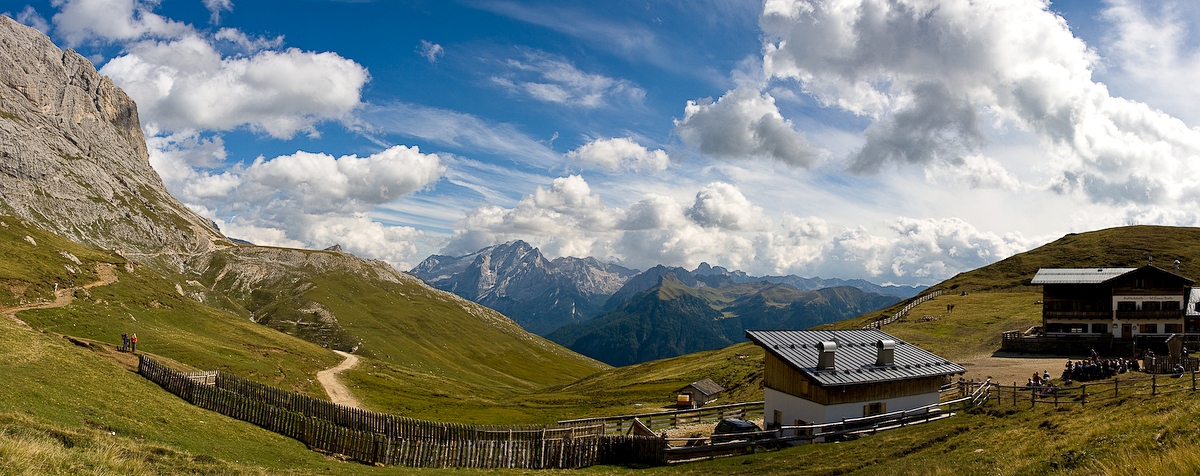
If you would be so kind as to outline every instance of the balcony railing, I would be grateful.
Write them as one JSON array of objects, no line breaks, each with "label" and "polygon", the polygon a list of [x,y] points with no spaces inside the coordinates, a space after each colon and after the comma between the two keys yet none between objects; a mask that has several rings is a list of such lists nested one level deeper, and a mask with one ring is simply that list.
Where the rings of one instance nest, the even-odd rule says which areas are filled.
[{"label": "balcony railing", "polygon": [[1112,311],[1062,311],[1044,310],[1042,315],[1046,318],[1071,319],[1112,319]]},{"label": "balcony railing", "polygon": [[1141,319],[1181,319],[1183,316],[1183,310],[1118,310],[1116,316],[1118,320]]}]

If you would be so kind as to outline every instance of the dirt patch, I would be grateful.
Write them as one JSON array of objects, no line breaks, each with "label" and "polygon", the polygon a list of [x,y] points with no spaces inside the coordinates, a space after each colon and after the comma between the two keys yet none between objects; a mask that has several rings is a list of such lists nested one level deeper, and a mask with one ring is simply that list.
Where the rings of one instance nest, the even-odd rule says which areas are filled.
[{"label": "dirt patch", "polygon": [[958,362],[968,371],[963,377],[969,380],[981,381],[991,376],[993,382],[1010,386],[1014,382],[1023,386],[1035,371],[1040,375],[1048,370],[1053,378],[1058,378],[1061,374],[1067,360],[1079,360],[1078,356],[1015,355],[1007,356],[998,356],[990,354],[983,354]]}]

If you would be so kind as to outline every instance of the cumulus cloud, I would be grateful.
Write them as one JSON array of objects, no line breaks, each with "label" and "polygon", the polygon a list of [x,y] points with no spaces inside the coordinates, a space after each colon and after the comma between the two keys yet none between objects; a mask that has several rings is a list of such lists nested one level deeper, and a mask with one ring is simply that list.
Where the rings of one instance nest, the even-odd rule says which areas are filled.
[{"label": "cumulus cloud", "polygon": [[567,153],[567,157],[587,167],[594,167],[613,172],[620,170],[645,171],[658,171],[665,170],[670,162],[667,152],[660,149],[650,150],[629,138],[610,138],[608,139],[597,139]]},{"label": "cumulus cloud", "polygon": [[69,46],[76,46],[88,41],[105,42],[136,40],[148,37],[167,38],[175,38],[190,33],[192,29],[184,23],[169,19],[152,12],[159,2],[153,1],[127,0],[55,0],[51,3],[60,10],[52,18],[56,34],[64,39]]},{"label": "cumulus cloud", "polygon": [[225,130],[246,126],[278,138],[289,138],[297,132],[316,133],[315,124],[325,120],[348,119],[351,112],[360,105],[361,90],[370,77],[364,67],[334,53],[304,52],[294,48],[281,51],[261,51],[247,57],[223,57],[208,40],[192,34],[174,40],[140,42],[129,47],[127,53],[111,60],[100,69],[101,73],[110,77],[137,101],[140,115],[145,122],[167,130],[194,129]]},{"label": "cumulus cloud", "polygon": [[444,48],[439,44],[422,39],[416,51],[421,56],[427,59],[431,63],[436,63],[439,58],[444,55]]},{"label": "cumulus cloud", "polygon": [[151,139],[151,164],[162,176],[168,187],[182,201],[206,217],[214,218],[228,235],[267,245],[322,248],[338,242],[348,251],[389,261],[402,267],[410,265],[417,248],[414,242],[422,233],[410,227],[387,226],[371,219],[369,212],[376,206],[395,202],[436,182],[446,172],[437,154],[422,154],[417,147],[395,146],[365,157],[354,155],[336,157],[326,154],[300,151],[268,160],[261,157],[248,165],[239,165],[217,173],[194,166],[212,156],[224,153],[219,138],[207,138],[201,135],[176,133]]},{"label": "cumulus cloud", "polygon": [[630,81],[582,71],[566,60],[542,52],[527,52],[519,59],[510,59],[503,63],[504,71],[491,77],[491,81],[515,94],[525,95],[540,101],[589,108],[610,106],[614,103],[640,104],[645,95],[645,91]]},{"label": "cumulus cloud", "polygon": [[1046,153],[1052,188],[1065,193],[1079,193],[1098,203],[1160,203],[1196,194],[1196,186],[1175,179],[1196,173],[1195,157],[1200,154],[1200,134],[1177,119],[1144,104],[1111,95],[1106,86],[1091,79],[1099,56],[1073,35],[1064,20],[1049,10],[1046,2],[1038,0],[966,1],[932,2],[913,0],[826,2],[795,0],[773,0],[766,2],[759,22],[765,33],[763,71],[771,79],[796,81],[802,90],[827,107],[834,107],[877,120],[866,130],[864,146],[851,156],[851,170],[870,173],[888,164],[918,164],[971,165],[967,159],[986,141],[979,126],[981,112],[1000,124],[1011,123],[1038,136]]},{"label": "cumulus cloud", "polygon": [[729,91],[716,101],[706,100],[688,101],[683,119],[675,120],[675,129],[685,143],[697,149],[703,154],[726,159],[759,158],[774,159],[793,166],[810,167],[822,157],[823,153],[808,142],[802,133],[796,130],[791,122],[781,115],[772,96],[748,87],[743,87]]},{"label": "cumulus cloud", "polygon": [[[362,65],[335,53],[308,52],[293,48],[281,49],[283,38],[254,38],[237,29],[223,28],[214,33],[201,32],[190,25],[153,13],[159,2],[135,0],[58,0],[53,4],[60,9],[53,17],[56,32],[69,46],[86,43],[120,44],[123,53],[104,64],[99,72],[110,77],[137,102],[142,123],[165,133],[187,130],[228,130],[245,127],[279,138],[289,138],[298,132],[317,135],[316,124],[325,121],[349,121],[351,113],[361,106],[361,92],[370,75]],[[213,24],[219,21],[220,11],[232,11],[232,0],[205,0],[204,4],[212,13]]]},{"label": "cumulus cloud", "polygon": [[687,216],[700,226],[736,230],[748,230],[756,228],[762,220],[762,208],[754,205],[732,184],[717,182],[707,185],[696,194],[695,202],[687,212]]}]

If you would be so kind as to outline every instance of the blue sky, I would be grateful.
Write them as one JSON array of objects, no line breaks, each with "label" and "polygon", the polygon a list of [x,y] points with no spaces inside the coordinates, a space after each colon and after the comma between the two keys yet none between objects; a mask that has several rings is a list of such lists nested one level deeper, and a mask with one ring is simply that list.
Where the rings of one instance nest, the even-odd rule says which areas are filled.
[{"label": "blue sky", "polygon": [[885,283],[929,284],[1055,239],[1063,234],[1137,223],[1196,226],[1200,187],[1185,178],[1200,172],[1200,100],[1195,5],[1169,1],[914,0],[614,2],[442,1],[280,2],[220,0],[57,0],[0,3],[0,12],[48,33],[58,46],[76,48],[137,101],[153,164],[175,196],[234,236],[262,244],[320,248],[339,242],[346,250],[406,269],[433,253],[459,254],[508,240],[527,239],[552,256],[593,256],[639,268],[662,264],[693,267],[703,261],[760,274],[863,278]]}]

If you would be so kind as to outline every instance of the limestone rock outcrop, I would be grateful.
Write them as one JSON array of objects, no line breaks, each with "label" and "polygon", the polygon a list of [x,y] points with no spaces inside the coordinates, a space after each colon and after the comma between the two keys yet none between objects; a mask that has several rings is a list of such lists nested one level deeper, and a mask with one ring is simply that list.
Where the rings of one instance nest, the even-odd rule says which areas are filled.
[{"label": "limestone rock outcrop", "polygon": [[15,215],[80,243],[119,251],[134,259],[179,267],[190,257],[230,244],[211,222],[197,215],[169,194],[158,174],[151,167],[135,103],[107,77],[101,76],[91,62],[72,50],[62,51],[46,35],[0,15],[0,213]]}]

